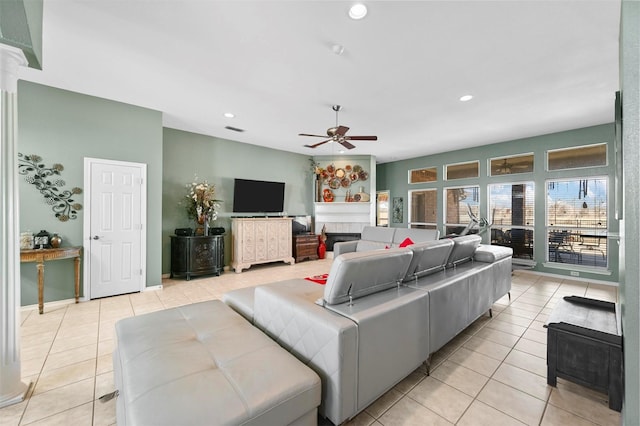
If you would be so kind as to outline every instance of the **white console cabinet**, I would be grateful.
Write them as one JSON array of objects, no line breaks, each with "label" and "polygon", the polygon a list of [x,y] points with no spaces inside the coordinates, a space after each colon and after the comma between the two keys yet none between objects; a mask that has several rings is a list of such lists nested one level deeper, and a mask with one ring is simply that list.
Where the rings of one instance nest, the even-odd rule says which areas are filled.
[{"label": "white console cabinet", "polygon": [[232,218],[232,268],[238,273],[254,264],[258,264],[279,261],[294,264],[294,259],[292,255],[292,219],[283,217],[266,217],[262,218]]}]

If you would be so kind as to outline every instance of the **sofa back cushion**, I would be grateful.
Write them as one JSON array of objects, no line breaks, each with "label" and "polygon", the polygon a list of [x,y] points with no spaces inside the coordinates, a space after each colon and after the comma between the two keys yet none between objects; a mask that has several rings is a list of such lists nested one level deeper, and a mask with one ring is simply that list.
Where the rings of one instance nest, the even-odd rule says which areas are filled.
[{"label": "sofa back cushion", "polygon": [[393,246],[397,246],[403,242],[408,237],[414,244],[419,243],[430,241],[437,240],[439,236],[439,230],[423,229],[395,228],[395,232],[393,238]]},{"label": "sofa back cushion", "polygon": [[482,240],[480,236],[476,235],[467,235],[453,238],[454,245],[448,260],[447,265],[449,267],[468,261],[472,259],[477,248]]},{"label": "sofa back cushion", "polygon": [[413,256],[404,279],[405,282],[410,281],[419,277],[431,274],[444,269],[446,265],[455,242],[450,239],[444,239],[442,240],[437,240],[420,243],[409,246],[409,249],[413,251]]},{"label": "sofa back cushion", "polygon": [[361,236],[361,240],[371,241],[378,242],[383,244],[382,248],[384,248],[384,245],[389,245],[393,242],[393,238],[395,230],[395,228],[383,227],[365,226],[362,231]]},{"label": "sofa back cushion", "polygon": [[357,240],[356,251],[358,252],[362,252],[374,250],[378,250],[390,248],[390,244],[382,242],[366,240]]},{"label": "sofa back cushion", "polygon": [[355,252],[343,254],[334,259],[324,291],[322,303],[330,305],[339,304],[349,301],[349,295],[355,299],[396,286],[404,277],[412,257],[412,251],[407,248],[396,248],[394,249],[364,252]]}]

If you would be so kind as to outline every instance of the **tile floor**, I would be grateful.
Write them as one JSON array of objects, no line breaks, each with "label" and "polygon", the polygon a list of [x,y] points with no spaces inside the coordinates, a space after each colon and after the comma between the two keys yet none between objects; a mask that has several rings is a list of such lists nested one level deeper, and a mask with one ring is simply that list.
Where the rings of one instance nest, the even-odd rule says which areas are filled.
[{"label": "tile floor", "polygon": [[[510,301],[506,296],[493,306],[494,317],[483,316],[433,356],[431,375],[427,377],[422,369],[416,370],[351,421],[352,425],[590,425],[620,425],[620,414],[608,409],[607,396],[559,379],[557,389],[546,385],[546,333],[543,325],[556,302],[564,295],[573,294],[613,301],[618,297],[615,287],[545,277],[522,271],[515,271]],[[164,279],[162,290],[113,297],[76,304],[48,304],[42,316],[30,308],[22,311],[21,339],[23,380],[33,384],[29,397],[21,403],[0,410],[0,425],[115,425],[115,404],[98,402],[100,396],[113,390],[112,363],[114,324],[119,319],[194,302],[219,298],[228,290],[274,281],[329,272],[331,258],[319,261],[303,262],[292,266],[281,264],[255,266],[241,274],[227,272],[219,277],[200,278],[189,281]]]}]

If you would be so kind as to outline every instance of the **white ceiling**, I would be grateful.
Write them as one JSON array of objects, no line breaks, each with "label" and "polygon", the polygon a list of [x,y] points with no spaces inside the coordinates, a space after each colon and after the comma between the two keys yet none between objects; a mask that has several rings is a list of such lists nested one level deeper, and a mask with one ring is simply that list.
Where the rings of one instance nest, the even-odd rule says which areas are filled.
[{"label": "white ceiling", "polygon": [[[298,132],[322,134],[336,123],[331,104],[341,104],[340,123],[351,128],[348,135],[378,135],[378,142],[358,142],[350,154],[374,155],[380,163],[604,123],[614,121],[613,96],[618,87],[619,0],[451,1],[367,1],[369,12],[364,20],[354,21],[347,17],[350,1],[325,1],[83,0],[49,0],[44,2],[43,37],[43,70],[23,69],[21,79],[162,111],[164,126],[294,152],[315,155],[336,154],[340,147],[329,143],[312,151],[302,145],[322,140],[299,136]],[[333,44],[345,46],[343,55],[333,54]],[[474,100],[464,103],[458,100],[464,94],[474,94]],[[245,129],[244,134],[226,130],[225,125]],[[231,111],[237,116],[230,120],[222,115]]]}]

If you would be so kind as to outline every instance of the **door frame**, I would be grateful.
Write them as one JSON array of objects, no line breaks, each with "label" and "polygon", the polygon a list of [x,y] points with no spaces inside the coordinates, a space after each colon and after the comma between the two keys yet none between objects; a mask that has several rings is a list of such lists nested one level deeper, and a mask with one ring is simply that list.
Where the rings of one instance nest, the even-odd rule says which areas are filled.
[{"label": "door frame", "polygon": [[141,254],[140,258],[141,278],[141,285],[140,292],[144,291],[146,287],[146,267],[147,245],[147,187],[146,183],[147,177],[147,164],[134,162],[104,159],[88,157],[84,157],[84,203],[83,226],[83,295],[80,300],[85,301],[91,300],[91,288],[90,284],[91,270],[91,205],[91,180],[92,182],[91,169],[94,163],[99,163],[108,164],[116,166],[126,166],[137,167],[141,169],[142,182],[140,195],[141,199],[140,213],[141,217]]}]

